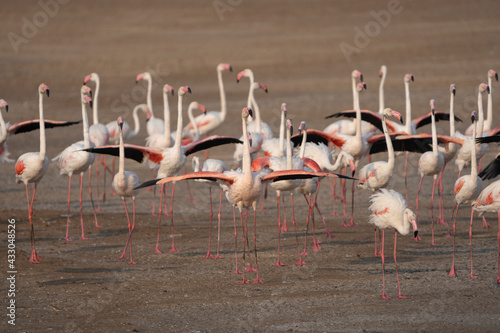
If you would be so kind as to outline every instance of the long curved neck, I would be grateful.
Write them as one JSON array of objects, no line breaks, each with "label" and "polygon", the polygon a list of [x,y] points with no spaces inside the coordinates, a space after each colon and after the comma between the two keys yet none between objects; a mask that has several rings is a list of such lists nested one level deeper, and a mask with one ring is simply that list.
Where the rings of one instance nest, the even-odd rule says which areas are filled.
[{"label": "long curved neck", "polygon": [[98,114],[98,100],[100,88],[100,80],[98,76],[95,79],[96,88],[95,91],[93,101],[93,124],[97,124],[99,123]]},{"label": "long curved neck", "polygon": [[437,136],[437,132],[436,127],[435,116],[433,115],[431,115],[432,131],[432,146],[433,156],[436,157],[438,156],[438,150],[437,145],[438,147]]},{"label": "long curved neck", "polygon": [[178,110],[177,129],[174,147],[180,154],[181,148],[182,132],[183,126],[182,111],[182,107],[183,95],[179,93],[178,100]]},{"label": "long curved neck", "polygon": [[171,146],[170,137],[171,137],[170,118],[170,111],[168,99],[168,91],[164,90],[163,94],[164,108],[164,133],[165,139],[167,143],[167,146]]},{"label": "long curved neck", "polygon": [[125,156],[124,158],[125,153],[124,152],[124,145],[122,129],[120,127],[120,132],[119,151],[119,170],[118,172],[120,176],[123,180],[123,182],[125,177],[124,172],[124,162]]},{"label": "long curved neck", "polygon": [[251,162],[250,149],[250,145],[248,139],[247,125],[245,120],[246,119],[242,118],[242,122],[243,142],[243,151],[242,166],[245,177],[249,178],[253,177],[251,175]]},{"label": "long curved neck", "polygon": [[220,95],[221,107],[221,111],[220,116],[222,121],[224,121],[226,117],[227,113],[227,109],[226,98],[223,80],[222,77],[222,70],[217,69],[217,72],[219,89]]},{"label": "long curved neck", "polygon": [[332,166],[330,170],[329,171],[333,172],[339,169],[341,165],[343,159],[346,158],[346,153],[342,151],[341,151],[337,157],[336,161],[335,162]]},{"label": "long curved neck", "polygon": [[454,94],[452,93],[450,93],[450,121],[449,119],[450,127],[450,136],[453,136],[455,133],[455,123],[454,104]]},{"label": "long curved neck", "polygon": [[280,131],[279,138],[279,153],[281,156],[278,157],[281,157],[283,153],[285,147],[284,146],[285,128],[285,112],[283,111],[282,110],[281,115]]},{"label": "long curved neck", "polygon": [[154,114],[152,104],[152,78],[149,76],[146,78],[148,82],[147,95],[147,102],[146,102],[150,111],[151,114],[154,118]]},{"label": "long curved neck", "polygon": [[138,111],[143,107],[140,105],[139,105],[134,108],[133,113],[134,125],[134,129],[130,136],[134,136],[138,134],[140,130],[140,123],[138,115]]},{"label": "long curved neck", "polygon": [[479,114],[477,124],[478,127],[477,134],[478,137],[482,137],[483,133],[484,115],[483,109],[482,94],[480,90],[478,93],[478,112]]},{"label": "long curved neck", "polygon": [[39,94],[39,112],[40,132],[40,152],[39,157],[42,162],[45,158],[46,152],[46,147],[45,126],[44,122],[43,105],[43,94]]},{"label": "long curved neck", "polygon": [[304,157],[305,153],[305,146],[307,142],[307,131],[308,130],[304,129],[303,134],[301,145],[301,147],[299,153],[299,157],[302,158]]},{"label": "long curved neck", "polygon": [[356,90],[355,97],[355,103],[354,107],[356,112],[356,122],[355,124],[356,128],[356,132],[355,136],[357,140],[361,141],[362,134],[361,131],[361,114],[359,98],[359,91]]},{"label": "long curved neck", "polygon": [[84,147],[86,148],[90,148],[89,128],[88,117],[88,116],[86,108],[86,104],[83,100],[82,102],[82,115],[83,129]]},{"label": "long curved neck", "polygon": [[6,141],[7,135],[7,131],[5,122],[1,110],[0,113],[0,124],[1,132],[0,141],[0,145],[1,145]]},{"label": "long curved neck", "polygon": [[491,76],[488,76],[488,84],[490,91],[488,95],[487,102],[487,117],[484,123],[483,127],[483,131],[488,131],[491,129],[492,123],[492,118],[493,114],[492,107],[492,80]]},{"label": "long curved neck", "polygon": [[193,127],[195,132],[195,136],[194,139],[197,140],[198,140],[200,136],[198,127],[193,115],[193,111],[195,107],[196,109],[196,102],[191,102],[188,108],[188,115],[190,122]]},{"label": "long curved neck", "polygon": [[406,115],[406,124],[405,122],[406,131],[408,134],[412,134],[411,129],[412,120],[411,105],[410,91],[409,82],[405,81],[405,87]]},{"label": "long curved neck", "polygon": [[352,77],[352,84],[353,102],[353,109],[356,110],[356,95],[358,94],[357,90],[356,79],[353,75]]},{"label": "long curved neck", "polygon": [[255,111],[256,119],[255,117],[257,132],[260,133],[261,131],[261,121],[260,110],[254,96],[254,89],[251,89],[251,102],[254,113]]},{"label": "long curved neck", "polygon": [[475,144],[476,135],[477,129],[477,122],[478,121],[474,120],[473,127],[473,142],[471,156],[471,181],[475,183],[473,183],[474,185],[477,180],[478,172],[477,168],[476,151],[477,144]]},{"label": "long curved neck", "polygon": [[384,115],[382,120],[382,124],[387,147],[388,155],[388,163],[391,168],[392,169],[394,165],[394,151],[392,141],[388,133],[388,131],[386,123],[386,116]]},{"label": "long curved neck", "polygon": [[292,157],[291,140],[291,136],[290,131],[287,127],[286,132],[286,165],[288,170],[291,170],[292,168]]},{"label": "long curved neck", "polygon": [[386,73],[384,72],[386,71],[382,72],[382,77],[380,82],[379,91],[379,114],[383,114],[382,113],[385,108],[384,91],[384,86],[386,78]]}]

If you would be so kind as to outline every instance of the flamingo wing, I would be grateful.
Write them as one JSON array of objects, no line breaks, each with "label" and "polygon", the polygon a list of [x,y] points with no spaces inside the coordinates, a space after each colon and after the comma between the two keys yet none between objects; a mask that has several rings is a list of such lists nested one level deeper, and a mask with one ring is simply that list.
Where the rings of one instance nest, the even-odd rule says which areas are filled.
[{"label": "flamingo wing", "polygon": [[492,135],[490,136],[480,137],[476,138],[476,143],[481,143],[481,144],[485,143],[500,142],[500,135]]},{"label": "flamingo wing", "polygon": [[[382,121],[382,116],[379,114],[369,110],[361,110],[361,120],[368,122],[374,126],[382,132],[383,132]],[[336,118],[343,117],[352,118],[356,118],[356,110],[348,110],[336,113],[324,118],[326,119],[334,117]],[[388,131],[394,131],[393,126],[389,126],[388,122]]]},{"label": "flamingo wing", "polygon": [[301,170],[283,170],[281,171],[275,171],[270,173],[262,178],[262,182],[270,182],[270,181],[274,182],[282,180],[299,179],[304,179],[318,177],[335,177],[349,179],[354,179],[352,177],[334,174],[331,174],[323,172],[313,172]]},{"label": "flamingo wing", "polygon": [[195,141],[184,147],[184,153],[186,156],[195,153],[199,151],[218,146],[233,143],[237,143],[242,144],[243,142],[239,139],[227,136],[212,135],[203,139]]},{"label": "flamingo wing", "polygon": [[[431,119],[431,114],[430,112],[417,118],[412,120],[412,121],[416,128],[419,128],[429,124],[431,124],[432,120]],[[439,112],[435,112],[435,121],[438,122],[442,120],[445,121],[449,121],[450,119],[450,114],[447,112],[441,112],[437,111]],[[456,116],[454,117],[455,121],[462,122],[462,120]]]},{"label": "flamingo wing", "polygon": [[479,173],[479,177],[484,180],[489,179],[495,178],[499,173],[500,175],[500,153],[496,155],[495,159],[491,162]]},{"label": "flamingo wing", "polygon": [[170,177],[163,178],[150,180],[143,183],[134,189],[138,189],[155,185],[163,184],[178,181],[192,179],[201,179],[213,181],[221,181],[230,184],[234,183],[234,178],[225,175],[217,172],[203,171],[194,172],[178,176]]},{"label": "flamingo wing", "polygon": [[[159,164],[163,157],[164,150],[152,148],[129,144],[124,144],[124,148],[125,158],[131,159],[137,162],[142,163],[148,158],[152,162]],[[99,147],[83,149],[85,151],[94,153],[110,155],[115,156],[119,156],[119,145],[108,145]]]},{"label": "flamingo wing", "polygon": [[[307,142],[312,142],[318,144],[318,143],[322,143],[328,146],[329,138],[329,134],[319,131],[311,129],[307,129],[307,139],[306,137]],[[294,145],[294,147],[298,147],[301,145],[303,136],[303,132],[295,134],[291,138],[291,140]]]},{"label": "flamingo wing", "polygon": [[[25,121],[13,124],[7,130],[9,134],[13,135],[32,131],[40,128],[40,122],[38,118],[33,120]],[[45,128],[51,128],[69,126],[78,124],[82,121],[64,121],[44,120]]]},{"label": "flamingo wing", "polygon": [[[403,151],[420,153],[424,153],[432,150],[432,138],[417,138],[413,136],[408,136],[402,137],[391,138],[392,143],[394,151]],[[380,140],[375,142],[370,149],[369,154],[373,154],[387,151],[387,146],[385,140]]]}]

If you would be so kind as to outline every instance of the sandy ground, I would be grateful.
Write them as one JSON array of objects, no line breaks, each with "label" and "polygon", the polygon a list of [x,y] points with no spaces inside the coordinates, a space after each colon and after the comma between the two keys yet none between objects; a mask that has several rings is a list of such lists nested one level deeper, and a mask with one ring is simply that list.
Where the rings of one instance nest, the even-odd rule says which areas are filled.
[{"label": "sandy ground", "polygon": [[[42,331],[95,332],[99,331],[172,332],[416,332],[449,331],[496,332],[500,324],[499,286],[496,282],[498,259],[496,214],[487,214],[492,229],[484,230],[478,216],[474,221],[474,271],[480,278],[469,279],[468,207],[461,208],[457,228],[457,278],[449,278],[452,244],[445,226],[436,226],[436,246],[430,247],[431,214],[429,209],[431,178],[424,180],[419,226],[422,242],[416,244],[410,236],[398,238],[398,264],[403,293],[411,299],[380,301],[382,290],[381,260],[373,256],[373,228],[367,224],[369,192],[356,191],[355,228],[341,228],[342,216],[333,216],[329,185],[322,184],[319,205],[335,238],[328,240],[317,215],[317,234],[322,249],[314,253],[309,236],[307,266],[294,266],[298,256],[293,232],[282,235],[282,260],[287,266],[273,267],[277,254],[276,209],[273,190],[269,192],[264,211],[258,211],[257,237],[262,285],[239,285],[242,276],[230,274],[235,270],[232,208],[223,202],[220,260],[202,259],[207,250],[209,226],[208,187],[190,182],[195,204],[189,204],[186,184],[178,183],[174,202],[175,238],[179,253],[169,253],[170,217],[163,217],[160,244],[163,254],[153,254],[158,218],[150,215],[152,192],[142,191],[137,199],[137,228],[133,238],[135,266],[119,258],[128,234],[122,200],[109,194],[110,176],[106,181],[107,198],[97,216],[102,228],[93,227],[91,208],[86,191],[84,198],[84,223],[89,240],[79,240],[77,182],[73,180],[70,234],[74,241],[65,243],[67,177],[62,177],[53,163],[39,186],[34,206],[36,245],[42,264],[29,264],[29,229],[24,186],[15,184],[13,164],[0,164],[0,205],[2,276],[7,276],[7,220],[16,221],[15,298],[8,296],[9,284],[2,282],[2,330],[29,332]],[[490,68],[500,70],[498,1],[383,1],[375,3],[344,1],[286,2],[216,0],[212,1],[166,1],[60,2],[48,1],[4,2],[1,7],[0,72],[0,97],[8,100],[10,111],[3,116],[12,123],[38,117],[36,87],[44,81],[52,91],[45,103],[46,119],[78,120],[81,114],[78,95],[84,75],[97,71],[101,76],[100,122],[107,123],[122,115],[131,123],[131,106],[145,101],[145,85],[134,85],[135,75],[146,70],[154,73],[153,105],[161,118],[161,85],[188,85],[194,90],[188,101],[196,100],[215,110],[220,107],[215,67],[219,62],[230,62],[235,72],[223,74],[230,114],[218,133],[240,137],[240,114],[248,89],[247,80],[236,84],[236,73],[245,68],[253,69],[257,81],[267,83],[270,93],[256,92],[264,119],[277,132],[280,104],[285,101],[294,124],[306,119],[310,128],[324,129],[324,116],[351,107],[350,73],[354,68],[362,71],[369,89],[361,95],[362,108],[378,110],[378,67],[387,64],[386,105],[404,112],[403,74],[412,73],[412,110],[415,117],[429,111],[429,99],[435,98],[439,110],[448,110],[449,83],[457,84],[456,112],[464,121],[457,129],[467,128],[470,111],[476,108],[477,88]],[[81,126],[47,131],[47,154],[52,159],[68,145],[81,139]],[[11,137],[8,142],[12,159],[39,148],[38,132]],[[392,252],[393,231],[387,231],[387,295],[398,296]],[[444,176],[446,221],[451,214],[456,169],[452,162]],[[409,191],[410,205],[414,207],[418,183],[417,154],[410,159]],[[305,200],[296,195],[296,219],[303,245],[306,214]],[[391,187],[404,192],[402,161],[399,157]],[[125,166],[146,181],[151,177],[146,167],[128,160]],[[234,147],[214,149],[209,156],[230,161]],[[7,306],[11,298],[16,300],[16,326],[7,324]],[[482,162],[488,163],[498,151],[492,146]],[[144,144],[144,122],[141,133],[129,142]],[[239,264],[242,268],[241,233],[238,228]],[[447,124],[439,124],[439,133],[447,133]],[[494,106],[500,102],[494,93]],[[334,208],[341,213],[338,200]]]}]

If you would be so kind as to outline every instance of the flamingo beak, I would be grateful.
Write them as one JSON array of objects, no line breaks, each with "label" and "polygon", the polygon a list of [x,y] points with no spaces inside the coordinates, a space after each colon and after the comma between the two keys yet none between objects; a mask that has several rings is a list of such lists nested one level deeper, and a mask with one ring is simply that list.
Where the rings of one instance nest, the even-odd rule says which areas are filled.
[{"label": "flamingo beak", "polygon": [[253,110],[250,108],[248,108],[248,112],[250,117],[253,117]]},{"label": "flamingo beak", "polygon": [[48,98],[50,93],[49,89],[45,89],[47,90],[45,91],[47,95]]},{"label": "flamingo beak", "polygon": [[356,168],[354,162],[351,160],[349,160],[349,164],[352,171],[352,177],[354,177],[356,173]]},{"label": "flamingo beak", "polygon": [[86,85],[87,83],[90,79],[90,75],[86,75],[84,79],[83,85]]},{"label": "flamingo beak", "polygon": [[8,104],[6,104],[5,107],[6,112],[8,112]]},{"label": "flamingo beak", "polygon": [[497,82],[498,80],[498,73],[495,72],[495,78]]},{"label": "flamingo beak", "polygon": [[411,219],[410,222],[413,228],[414,234],[414,238],[417,238],[418,234],[418,229],[416,221],[417,220]]}]

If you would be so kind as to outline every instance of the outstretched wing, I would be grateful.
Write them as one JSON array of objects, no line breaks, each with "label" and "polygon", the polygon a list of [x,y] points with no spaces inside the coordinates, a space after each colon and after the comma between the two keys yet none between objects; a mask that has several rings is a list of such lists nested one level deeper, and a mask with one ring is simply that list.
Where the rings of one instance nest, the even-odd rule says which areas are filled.
[{"label": "outstretched wing", "polygon": [[198,172],[194,172],[178,176],[169,177],[157,179],[150,180],[143,183],[134,189],[138,189],[154,185],[164,184],[166,183],[184,180],[193,179],[201,179],[215,181],[221,181],[230,184],[234,183],[234,177],[229,177],[221,173],[204,171],[200,171]]},{"label": "outstretched wing", "polygon": [[[38,118],[33,120],[25,121],[13,124],[7,129],[8,133],[12,135],[29,132],[40,128],[40,122]],[[45,128],[50,128],[70,126],[73,125],[78,124],[82,121],[64,121],[44,120]]]},{"label": "outstretched wing", "polygon": [[184,153],[186,156],[195,153],[199,151],[218,146],[233,143],[237,143],[242,144],[243,142],[239,139],[227,136],[212,135],[200,140],[196,141],[184,146]]},{"label": "outstretched wing", "polygon": [[[417,129],[423,126],[430,124],[432,121],[431,117],[431,113],[430,112],[417,118],[412,120],[412,121]],[[442,120],[445,121],[449,121],[450,119],[450,113],[446,112],[442,112],[438,111],[439,112],[435,112],[435,121],[438,122]],[[462,122],[462,120],[456,116],[453,118],[458,122]]]},{"label": "outstretched wing", "polygon": [[268,182],[272,181],[273,182],[282,180],[299,179],[304,179],[318,177],[336,177],[350,179],[355,179],[350,177],[335,174],[331,174],[323,172],[313,172],[301,170],[283,170],[281,171],[275,171],[270,173],[262,178],[262,182]]},{"label": "outstretched wing", "polygon": [[[128,144],[124,144],[125,158],[134,160],[137,162],[141,163],[148,159],[152,162],[159,164],[163,158],[163,150],[159,149],[145,147],[136,145]],[[85,151],[99,154],[103,154],[115,156],[119,156],[119,145],[108,145],[99,147],[83,149]]]},{"label": "outstretched wing", "polygon": [[[368,110],[361,110],[361,120],[367,122],[368,122],[374,126],[383,133],[382,120],[382,116],[378,113]],[[349,110],[337,113],[336,113],[324,118],[330,118],[334,117],[336,118],[343,117],[352,118],[356,118],[356,110]],[[395,131],[395,127],[391,121],[387,121],[388,132],[392,132]]]},{"label": "outstretched wing", "polygon": [[479,177],[484,180],[491,179],[495,178],[499,173],[500,175],[500,153],[498,153],[493,161],[488,164],[479,174]]}]

